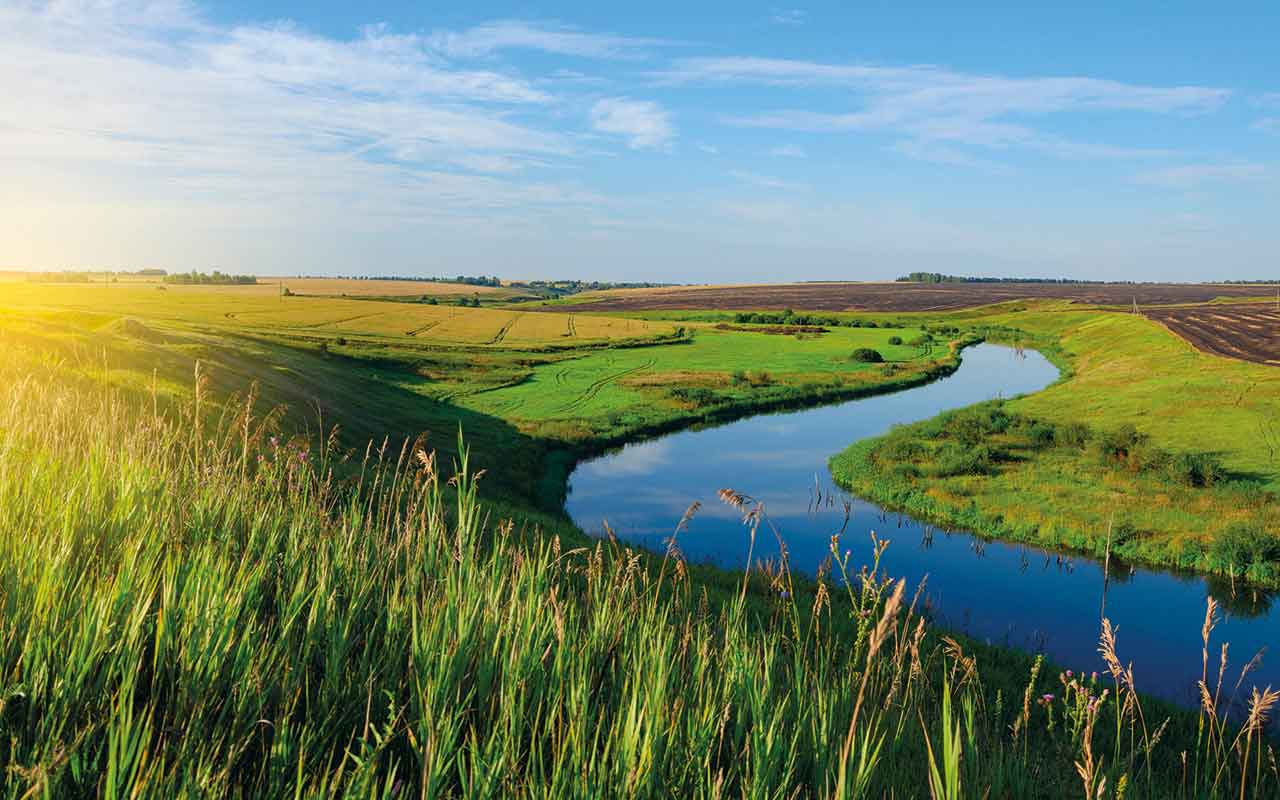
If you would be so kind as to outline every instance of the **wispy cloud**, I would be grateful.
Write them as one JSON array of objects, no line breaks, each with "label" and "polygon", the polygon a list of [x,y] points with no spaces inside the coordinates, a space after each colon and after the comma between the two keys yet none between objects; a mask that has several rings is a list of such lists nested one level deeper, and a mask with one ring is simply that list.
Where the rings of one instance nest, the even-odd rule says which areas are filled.
[{"label": "wispy cloud", "polygon": [[1253,129],[1269,133],[1280,133],[1280,117],[1267,117],[1258,120],[1251,126]]},{"label": "wispy cloud", "polygon": [[769,20],[772,23],[777,25],[796,26],[801,25],[807,20],[807,13],[805,10],[796,8],[773,8],[770,13]]},{"label": "wispy cloud", "polygon": [[1009,172],[1008,168],[995,162],[977,157],[961,149],[941,143],[907,139],[892,144],[892,150],[910,159],[931,163],[971,168],[1000,173]]},{"label": "wispy cloud", "polygon": [[807,158],[807,153],[802,147],[792,144],[787,144],[772,148],[769,152],[769,154],[776,157],[795,158]]},{"label": "wispy cloud", "polygon": [[797,190],[806,188],[803,184],[795,183],[778,178],[749,171],[739,170],[730,170],[729,175],[739,180],[759,187],[778,190]]},{"label": "wispy cloud", "polygon": [[251,197],[314,203],[321,196],[342,197],[349,208],[367,208],[375,197],[381,208],[420,209],[425,203],[441,214],[452,208],[572,202],[579,190],[505,177],[575,156],[573,139],[552,127],[518,121],[556,101],[518,75],[456,66],[438,56],[426,40],[373,25],[349,40],[320,36],[289,24],[221,26],[208,21],[183,2],[125,1],[99,4],[62,3],[0,7],[0,152],[28,176],[41,172],[54,185],[58,176],[76,175],[86,186],[98,176],[109,191],[166,203],[176,195],[232,205]]},{"label": "wispy cloud", "polygon": [[593,105],[590,115],[591,125],[594,130],[604,133],[624,137],[631,149],[661,149],[669,147],[676,137],[676,132],[669,113],[655,102],[619,97],[601,99]]},{"label": "wispy cloud", "polygon": [[755,85],[789,88],[837,87],[853,91],[854,109],[835,112],[792,108],[725,117],[728,122],[741,126],[817,132],[886,131],[903,133],[915,141],[990,148],[1024,147],[1064,158],[1122,158],[1163,155],[1168,152],[1070,140],[1044,132],[1029,120],[1053,114],[1092,112],[1124,112],[1189,115],[1202,114],[1218,108],[1231,94],[1230,90],[1195,86],[1158,87],[1079,77],[1015,78],[964,73],[931,66],[842,65],[795,60],[743,57],[678,59],[670,69],[652,75],[662,85]]},{"label": "wispy cloud", "polygon": [[1239,182],[1256,180],[1264,177],[1270,172],[1265,165],[1253,163],[1233,163],[1229,164],[1199,164],[1178,166],[1145,172],[1133,177],[1134,182],[1141,184],[1174,188],[1190,188],[1213,182]]},{"label": "wispy cloud", "polygon": [[697,143],[697,149],[704,153],[711,155],[718,155],[720,152],[719,148],[713,145],[705,143]]},{"label": "wispy cloud", "polygon": [[600,59],[641,58],[648,49],[676,44],[666,40],[651,38],[631,37],[602,33],[586,32],[570,26],[534,23],[521,20],[500,20],[482,24],[464,31],[438,31],[427,37],[430,46],[450,57],[461,58],[486,56],[502,50],[513,49],[535,50],[555,54]]}]

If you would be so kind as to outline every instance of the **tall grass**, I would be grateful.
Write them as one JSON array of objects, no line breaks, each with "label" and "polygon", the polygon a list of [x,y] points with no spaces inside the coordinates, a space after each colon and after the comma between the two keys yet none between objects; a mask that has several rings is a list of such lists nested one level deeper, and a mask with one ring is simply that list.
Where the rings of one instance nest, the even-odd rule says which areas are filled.
[{"label": "tall grass", "polygon": [[[1112,690],[1095,679],[1044,676],[1037,661],[1019,703],[986,685],[974,656],[930,632],[903,584],[880,573],[877,558],[857,569],[837,535],[828,569],[816,584],[798,588],[783,562],[744,575],[741,591],[717,594],[694,582],[675,542],[662,562],[611,541],[578,548],[486,517],[465,458],[447,470],[426,449],[374,450],[339,471],[333,448],[282,439],[250,401],[225,405],[219,421],[198,377],[191,407],[174,412],[64,379],[57,368],[0,356],[0,793],[10,797],[153,796],[576,797],[580,796],[797,797],[1265,797],[1280,789],[1271,742],[1262,731],[1274,694],[1254,700],[1258,723],[1235,729],[1211,710],[1193,718],[1149,726],[1131,673],[1117,663]],[[725,495],[754,531],[769,528],[763,508],[739,494]]]}]

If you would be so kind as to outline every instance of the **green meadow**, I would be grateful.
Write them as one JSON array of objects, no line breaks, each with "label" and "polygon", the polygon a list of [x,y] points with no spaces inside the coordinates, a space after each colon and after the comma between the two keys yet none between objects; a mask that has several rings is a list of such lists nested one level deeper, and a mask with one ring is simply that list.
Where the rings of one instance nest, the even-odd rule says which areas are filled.
[{"label": "green meadow", "polygon": [[[912,425],[881,439],[857,443],[831,460],[835,477],[866,496],[932,520],[1003,538],[1104,556],[1110,551],[1139,562],[1236,576],[1271,585],[1280,580],[1280,550],[1273,533],[1280,525],[1275,494],[1280,488],[1280,370],[1201,353],[1157,324],[1130,313],[1059,310],[990,315],[973,321],[998,328],[993,337],[1045,348],[1066,368],[1069,377],[1039,393],[1005,402],[1004,410],[1018,418],[1010,428],[998,425],[962,439],[964,448],[987,447],[992,457],[965,469],[940,465],[948,426],[963,427],[964,415]],[[1214,465],[1208,478],[1177,474],[1189,458]],[[1056,447],[1050,429],[1083,428],[1070,445]]]},{"label": "green meadow", "polygon": [[[1242,526],[1270,526],[1277,471],[1247,427],[1274,414],[1275,384],[1267,369],[1199,355],[1160,328],[1131,315],[1008,305],[951,315],[845,315],[822,331],[738,322],[732,313],[591,317],[502,308],[449,308],[375,299],[263,295],[261,287],[134,287],[110,301],[59,286],[25,286],[0,300],[0,796],[17,798],[86,796],[637,797],[1272,797],[1280,788],[1266,717],[1280,698],[1268,692],[1237,698],[1215,662],[1212,605],[1205,620],[1205,704],[1191,712],[1145,698],[1114,630],[1099,630],[1107,671],[1077,676],[1022,652],[993,647],[938,628],[893,574],[849,562],[833,540],[831,568],[812,579],[791,574],[785,562],[743,573],[686,563],[678,548],[655,554],[585,537],[561,511],[565,475],[577,456],[654,432],[916,385],[954,369],[960,346],[983,337],[1043,348],[1068,374],[1045,392],[899,430],[836,457],[834,472],[872,498],[993,534],[1088,550],[1105,524],[1116,554],[1269,581],[1265,560],[1241,565],[1217,541],[1238,542],[1204,521],[1234,514]],[[723,498],[758,535],[772,535],[763,509],[732,493]],[[1137,436],[1121,459],[1102,444],[1129,422]],[[1235,699],[1248,713],[1227,721]],[[854,359],[871,348],[883,361]]]}]

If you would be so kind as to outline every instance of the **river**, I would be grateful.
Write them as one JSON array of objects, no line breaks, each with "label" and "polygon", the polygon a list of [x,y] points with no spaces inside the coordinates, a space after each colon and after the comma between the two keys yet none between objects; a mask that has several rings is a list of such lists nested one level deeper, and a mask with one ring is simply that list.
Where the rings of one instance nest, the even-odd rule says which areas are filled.
[{"label": "river", "polygon": [[[844,523],[844,500],[853,505],[842,548],[853,550],[852,571],[871,557],[870,531],[892,541],[881,564],[888,574],[906,578],[910,591],[927,577],[926,594],[933,616],[942,624],[988,642],[1047,654],[1064,667],[1086,672],[1103,669],[1097,648],[1103,588],[1103,565],[1090,559],[938,529],[848,495],[833,485],[826,463],[832,455],[857,440],[882,434],[895,425],[930,418],[946,410],[1037,391],[1057,380],[1057,369],[1039,354],[983,343],[965,350],[960,368],[950,376],[914,389],[794,412],[762,414],[717,427],[689,430],[637,443],[578,464],[570,477],[566,511],[584,531],[600,536],[605,520],[621,539],[660,551],[689,504],[699,500],[703,506],[679,538],[679,546],[691,562],[710,562],[729,567],[746,566],[748,537],[738,512],[719,503],[716,492],[727,487],[759,499],[785,539],[794,569],[812,574],[828,552],[830,538]],[[1226,608],[1210,653],[1212,673],[1221,641],[1230,641],[1229,692],[1242,665],[1280,637],[1280,616],[1267,597],[1239,591],[1233,600],[1229,587],[1202,577],[1114,564],[1106,596],[1106,614],[1118,628],[1119,655],[1133,662],[1138,689],[1187,705],[1195,705],[1201,669],[1201,625],[1210,591]],[[1245,684],[1280,685],[1280,665],[1265,658]],[[762,530],[753,556],[757,559],[776,557],[778,545]]]}]

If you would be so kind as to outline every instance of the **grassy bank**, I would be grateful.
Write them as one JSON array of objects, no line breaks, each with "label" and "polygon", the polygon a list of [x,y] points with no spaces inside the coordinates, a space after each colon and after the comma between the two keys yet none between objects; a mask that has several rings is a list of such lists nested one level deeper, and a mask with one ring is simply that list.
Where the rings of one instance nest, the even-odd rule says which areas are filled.
[{"label": "grassy bank", "polygon": [[[369,300],[269,296],[256,287],[180,287],[164,293],[151,288],[96,287],[88,294],[71,286],[23,286],[0,302],[0,339],[9,346],[59,361],[85,378],[147,396],[154,386],[168,399],[182,398],[198,360],[214,382],[211,398],[220,400],[256,382],[264,406],[287,405],[293,422],[317,428],[324,420],[341,423],[341,441],[352,449],[389,435],[398,440],[424,433],[449,458],[459,426],[466,433],[476,466],[489,472],[486,495],[544,509],[559,509],[566,460],[644,435],[730,419],[750,412],[815,404],[913,385],[949,367],[945,347],[929,353],[899,341],[903,330],[841,328],[780,334],[766,326],[686,326],[663,322],[406,305]],[[876,349],[885,362],[865,363],[850,358],[860,348]]]},{"label": "grassy bank", "polygon": [[1278,452],[1267,445],[1270,427],[1280,416],[1280,370],[1198,353],[1152,322],[1130,314],[1066,311],[1004,315],[980,320],[977,328],[995,340],[1041,348],[1065,370],[1066,378],[1042,392],[993,407],[957,412],[900,429],[878,439],[854,444],[830,462],[836,479],[865,497],[934,522],[991,536],[1104,557],[1107,551],[1135,562],[1207,572],[1267,585],[1280,583],[1280,506],[1276,502]]},{"label": "grassy bank", "polygon": [[[246,404],[210,425],[200,407],[206,393],[165,409],[71,376],[56,360],[37,366],[0,350],[0,642],[0,793],[6,796],[717,796],[1266,797],[1280,789],[1262,718],[1276,698],[1257,696],[1252,724],[1230,729],[1213,711],[1230,695],[1206,672],[1209,706],[1198,718],[1144,703],[1111,635],[1101,641],[1112,671],[1097,678],[1030,670],[1014,685],[1000,679],[1002,662],[935,635],[914,610],[910,590],[873,569],[847,583],[836,542],[833,569],[812,588],[794,585],[784,565],[711,588],[692,577],[677,548],[656,559],[605,542],[586,548],[490,517],[464,460],[456,471],[419,449],[376,456],[339,473],[335,452],[281,436]],[[730,495],[724,499],[771,536],[758,508]]]}]

